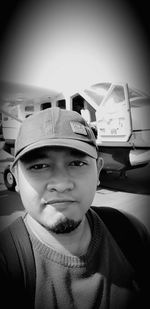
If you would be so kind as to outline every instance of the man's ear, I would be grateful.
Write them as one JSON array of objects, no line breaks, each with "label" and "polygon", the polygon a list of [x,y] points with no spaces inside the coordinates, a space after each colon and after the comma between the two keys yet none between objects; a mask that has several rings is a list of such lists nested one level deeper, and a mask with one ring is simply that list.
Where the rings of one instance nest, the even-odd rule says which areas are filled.
[{"label": "man's ear", "polygon": [[11,168],[11,171],[14,177],[16,182],[15,190],[18,194],[19,193],[19,189],[18,178],[18,169],[16,164],[15,167]]},{"label": "man's ear", "polygon": [[104,161],[102,157],[98,156],[97,161],[97,185],[101,184],[100,183],[99,176],[100,178],[100,173],[104,165]]}]

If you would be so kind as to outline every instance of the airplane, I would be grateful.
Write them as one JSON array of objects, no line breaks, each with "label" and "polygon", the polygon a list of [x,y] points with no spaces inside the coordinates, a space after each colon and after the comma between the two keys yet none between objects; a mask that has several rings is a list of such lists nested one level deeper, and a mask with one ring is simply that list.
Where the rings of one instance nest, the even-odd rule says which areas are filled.
[{"label": "airplane", "polygon": [[[57,106],[64,109],[74,110],[81,114],[91,126],[95,135],[98,149],[104,161],[103,172],[110,172],[115,171],[120,173],[120,176],[124,176],[127,170],[138,168],[149,164],[150,160],[150,126],[149,122],[150,110],[150,96],[141,91],[129,86],[128,83],[121,83],[103,82],[88,86],[87,88],[77,90],[66,95],[55,90],[47,89],[26,85],[7,83],[2,83],[1,99],[2,127],[4,143],[4,150],[12,154],[13,157],[14,144],[20,124],[24,119],[39,110],[54,106]],[[11,173],[9,165],[4,172],[4,181],[8,190],[14,190],[15,182]]]},{"label": "airplane", "polygon": [[150,161],[150,96],[141,91],[138,90],[131,87],[126,83],[100,83],[92,86],[84,91],[87,95],[86,99],[90,98],[98,105],[95,115],[96,119],[94,123],[97,135],[97,144],[104,160],[104,166],[103,170],[108,171],[117,171],[121,172],[120,175],[125,175],[126,171],[147,165]]}]

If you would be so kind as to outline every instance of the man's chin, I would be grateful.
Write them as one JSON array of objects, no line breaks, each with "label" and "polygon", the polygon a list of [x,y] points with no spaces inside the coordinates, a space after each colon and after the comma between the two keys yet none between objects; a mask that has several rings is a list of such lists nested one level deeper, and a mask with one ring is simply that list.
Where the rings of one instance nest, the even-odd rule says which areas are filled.
[{"label": "man's chin", "polygon": [[50,226],[46,227],[48,231],[49,231],[56,234],[65,234],[69,233],[73,231],[80,225],[81,221],[82,220],[77,221],[67,218],[63,218],[59,219],[55,224],[53,224]]}]

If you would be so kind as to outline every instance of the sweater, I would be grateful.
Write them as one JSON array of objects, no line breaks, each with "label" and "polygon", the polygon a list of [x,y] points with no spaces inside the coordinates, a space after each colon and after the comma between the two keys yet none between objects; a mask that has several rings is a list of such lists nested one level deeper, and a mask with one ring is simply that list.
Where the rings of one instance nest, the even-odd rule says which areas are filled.
[{"label": "sweater", "polygon": [[62,309],[108,309],[116,309],[137,308],[137,306],[139,299],[138,287],[134,279],[134,271],[131,266],[104,224],[95,212],[94,210],[90,209],[87,214],[87,216],[92,232],[92,239],[87,252],[81,256],[68,256],[54,250],[41,241],[32,230],[28,227],[34,253],[36,266],[36,283],[35,306],[36,309],[55,309],[53,308]]}]

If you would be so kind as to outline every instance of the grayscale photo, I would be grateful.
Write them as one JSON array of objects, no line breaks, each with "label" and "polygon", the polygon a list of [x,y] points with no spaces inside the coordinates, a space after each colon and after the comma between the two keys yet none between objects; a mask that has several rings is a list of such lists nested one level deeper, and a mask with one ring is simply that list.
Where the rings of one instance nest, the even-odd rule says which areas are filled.
[{"label": "grayscale photo", "polygon": [[150,50],[149,37],[150,33],[148,4],[144,1],[138,4],[133,1],[117,0],[61,0],[18,1],[4,2],[1,12],[0,39],[1,43],[0,56],[1,65],[0,76],[0,274],[1,308],[59,309],[145,309],[150,308],[150,184],[150,66],[149,60]]}]

